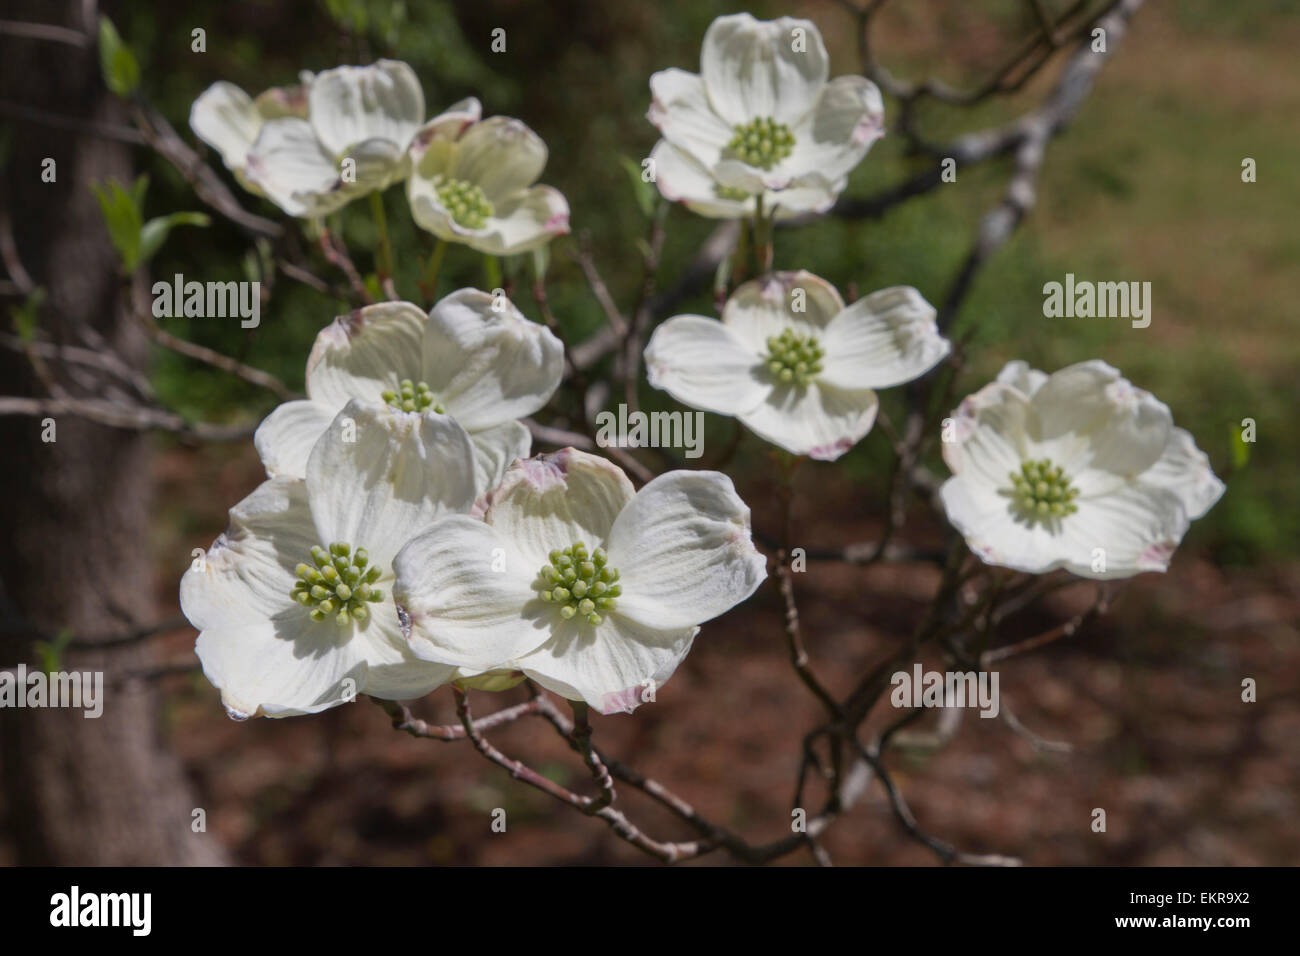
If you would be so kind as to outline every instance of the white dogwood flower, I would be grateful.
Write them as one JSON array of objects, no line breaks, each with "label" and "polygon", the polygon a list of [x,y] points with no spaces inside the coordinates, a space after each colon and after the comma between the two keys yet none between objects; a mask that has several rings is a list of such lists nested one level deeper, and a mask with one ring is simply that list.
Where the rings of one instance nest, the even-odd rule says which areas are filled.
[{"label": "white dogwood flower", "polygon": [[246,158],[263,126],[269,120],[287,117],[306,117],[308,108],[306,91],[314,76],[308,71],[302,71],[299,85],[270,88],[254,98],[234,84],[224,81],[215,82],[194,101],[190,114],[190,125],[197,136],[220,154],[225,165],[245,189],[261,193],[245,176]]},{"label": "white dogwood flower", "polygon": [[532,442],[529,430],[517,420],[542,408],[559,385],[563,372],[563,345],[548,329],[525,318],[507,298],[467,288],[446,296],[428,313],[410,302],[386,302],[367,306],[338,318],[319,332],[306,365],[307,398],[281,404],[259,427],[253,439],[269,475],[303,476],[314,443],[344,405],[354,398],[410,411],[432,410],[452,416],[470,434],[476,478],[480,492],[495,486],[514,459],[527,457]]},{"label": "white dogwood flower", "polygon": [[895,287],[877,291],[847,307],[833,285],[814,275],[803,271],[777,273],[742,284],[724,306],[721,320],[694,315],[672,317],[655,330],[644,352],[648,381],[690,407],[736,417],[756,434],[794,454],[822,460],[836,460],[871,430],[879,406],[875,389],[899,385],[921,376],[948,354],[951,345],[938,333],[934,310],[913,287]]},{"label": "white dogwood flower", "polygon": [[1189,432],[1173,426],[1171,411],[1149,393],[1135,387],[1105,362],[1091,359],[1046,375],[1017,360],[1007,364],[996,380],[964,400],[945,426],[944,458],[953,473],[940,490],[949,520],[984,562],[1035,574],[1063,568],[1077,575],[1097,579],[1128,577],[1144,571],[1164,571],[1191,521],[1204,515],[1225,490]]},{"label": "white dogwood flower", "polygon": [[489,255],[511,255],[532,250],[569,231],[569,207],[563,195],[551,186],[535,185],[545,166],[549,151],[539,136],[519,120],[499,116],[480,121],[481,109],[478,101],[470,99],[421,131],[411,146],[412,167],[407,189],[412,215],[418,225],[444,240],[461,243]]},{"label": "white dogwood flower", "polygon": [[380,60],[369,66],[342,66],[316,75],[307,88],[307,116],[288,116],[265,121],[246,157],[245,177],[290,216],[319,218],[372,191],[380,190],[408,176],[410,166],[407,149],[424,122],[425,99],[420,84],[410,65],[398,61]]},{"label": "white dogwood flower", "polygon": [[765,577],[765,561],[751,543],[748,507],[738,497],[729,478],[718,472],[676,471],[657,477],[636,493],[623,471],[604,459],[571,449],[516,462],[499,488],[488,495],[482,517],[448,516],[413,538],[397,557],[394,592],[412,651],[422,659],[459,667],[463,675],[521,673],[567,699],[584,701],[604,713],[633,710],[667,680],[686,655],[701,624],[749,597]]},{"label": "white dogwood flower", "polygon": [[413,533],[444,514],[468,512],[476,496],[468,436],[451,418],[432,414],[394,413],[355,400],[346,406],[312,450],[304,478],[275,477],[266,481],[231,510],[229,527],[181,581],[180,598],[185,617],[200,631],[196,648],[206,676],[220,690],[227,713],[236,718],[315,713],[364,694],[391,699],[415,698],[456,677],[454,669],[414,659],[404,641],[391,595],[393,557]]},{"label": "white dogwood flower", "polygon": [[[741,201],[764,194],[764,205],[809,211],[826,208],[846,185],[847,177],[883,133],[883,102],[878,88],[862,76],[842,76],[828,82],[829,58],[819,30],[811,21],[784,17],[773,21],[759,21],[747,13],[717,17],[704,34],[699,75],[675,68],[655,73],[649,80],[653,98],[647,117],[679,154],[660,150],[654,176],[666,198],[698,204],[709,216],[727,207],[717,201]],[[767,194],[796,188],[804,191],[768,199]]]}]

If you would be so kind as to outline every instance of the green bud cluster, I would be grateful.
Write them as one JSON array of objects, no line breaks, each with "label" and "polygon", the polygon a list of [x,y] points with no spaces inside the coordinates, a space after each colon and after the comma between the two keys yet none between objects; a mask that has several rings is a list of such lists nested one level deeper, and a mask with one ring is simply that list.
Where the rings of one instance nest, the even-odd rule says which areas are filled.
[{"label": "green bud cluster", "polygon": [[483,228],[488,217],[493,215],[494,207],[478,185],[462,180],[447,180],[437,187],[436,193],[439,201],[456,223],[464,228],[475,229]]},{"label": "green bud cluster", "polygon": [[795,139],[789,127],[769,117],[761,117],[733,127],[733,136],[726,147],[737,158],[751,166],[768,170],[792,153]]},{"label": "green bud cluster", "polygon": [[1031,519],[1046,520],[1052,518],[1059,518],[1075,513],[1078,509],[1073,502],[1078,493],[1059,466],[1054,466],[1049,459],[1045,458],[1037,461],[1030,460],[1023,463],[1019,472],[1012,471],[1008,474],[1012,484],[1011,494],[1024,515]]},{"label": "green bud cluster", "polygon": [[552,550],[549,554],[550,563],[541,568],[534,586],[543,601],[558,605],[561,619],[568,620],[580,615],[591,625],[599,625],[603,619],[600,612],[615,610],[616,600],[621,594],[618,570],[607,566],[607,554],[601,547],[589,554],[584,543],[579,542],[565,548]]},{"label": "green bud cluster", "polygon": [[807,386],[823,370],[822,360],[825,354],[815,336],[801,334],[786,328],[779,336],[770,336],[767,340],[768,353],[765,360],[767,369],[779,383]]},{"label": "green bud cluster", "polygon": [[369,566],[369,556],[364,548],[352,549],[348,543],[334,542],[327,549],[315,545],[310,552],[314,567],[305,563],[299,563],[294,571],[298,577],[290,593],[298,603],[310,609],[310,618],[319,622],[331,617],[341,626],[366,620],[370,613],[365,604],[384,600],[384,591],[371,586],[382,575],[379,566]]},{"label": "green bud cluster", "polygon": [[391,407],[399,411],[414,412],[423,412],[431,408],[435,413],[444,414],[444,409],[435,399],[429,386],[423,381],[414,384],[411,379],[403,379],[400,383],[398,391],[384,390],[380,397]]}]

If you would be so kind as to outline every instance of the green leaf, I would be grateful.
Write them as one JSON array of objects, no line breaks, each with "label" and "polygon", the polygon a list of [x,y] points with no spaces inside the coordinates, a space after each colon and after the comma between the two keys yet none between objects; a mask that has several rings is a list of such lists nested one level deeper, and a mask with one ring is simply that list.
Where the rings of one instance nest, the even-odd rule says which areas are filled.
[{"label": "green leaf", "polygon": [[48,675],[60,670],[63,652],[71,641],[73,636],[72,630],[68,628],[62,628],[49,642],[43,641],[34,641],[34,647],[41,659],[41,668]]},{"label": "green leaf", "polygon": [[619,160],[629,178],[638,206],[643,214],[648,218],[652,217],[658,198],[658,192],[654,184],[644,181],[642,165],[636,161],[625,155],[619,155]]},{"label": "green leaf", "polygon": [[141,208],[135,197],[144,195],[139,180],[129,194],[117,181],[110,181],[105,185],[91,184],[100,206],[110,238],[121,259],[123,272],[128,273],[134,270],[139,261],[142,226]]},{"label": "green leaf", "polygon": [[132,187],[130,195],[137,209],[142,213],[143,211],[145,198],[149,184],[149,175],[147,173],[139,175]]},{"label": "green leaf", "polygon": [[10,313],[16,333],[22,342],[31,343],[34,339],[39,310],[46,298],[46,291],[41,287],[37,287],[29,294],[21,305],[14,305],[10,307]]},{"label": "green leaf", "polygon": [[99,27],[99,51],[101,70],[106,85],[115,94],[122,97],[130,97],[138,87],[140,78],[140,69],[135,56],[122,40],[120,35],[109,18],[101,15]]},{"label": "green leaf", "polygon": [[1230,426],[1231,456],[1233,469],[1241,469],[1248,463],[1250,456],[1250,443],[1243,440],[1243,429],[1235,424]]},{"label": "green leaf", "polygon": [[210,223],[210,219],[206,214],[194,212],[178,212],[149,220],[141,229],[137,264],[141,264],[149,260],[159,249],[172,229],[178,226],[187,225],[206,228]]}]

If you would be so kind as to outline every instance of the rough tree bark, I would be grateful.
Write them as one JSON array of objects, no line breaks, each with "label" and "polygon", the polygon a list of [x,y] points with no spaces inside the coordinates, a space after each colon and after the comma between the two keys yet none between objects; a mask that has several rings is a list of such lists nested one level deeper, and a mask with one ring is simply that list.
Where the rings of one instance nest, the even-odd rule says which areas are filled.
[{"label": "rough tree bark", "polygon": [[[32,663],[32,640],[68,628],[80,639],[106,639],[149,625],[155,613],[150,530],[150,437],[65,417],[56,422],[56,442],[44,443],[40,418],[0,417],[0,542],[0,664]],[[118,683],[116,676],[150,667],[149,641],[111,649],[69,650],[61,664],[63,670],[103,670],[106,698],[100,719],[86,719],[75,709],[0,709],[0,769],[10,829],[22,864],[212,864],[224,862],[224,853],[213,834],[191,832],[191,812],[198,805],[179,763],[159,739],[157,692],[146,682]],[[148,354],[142,333],[127,313],[127,297],[89,183],[109,179],[129,182],[133,173],[129,146],[44,125],[23,123],[14,125],[2,202],[12,218],[20,261],[50,296],[40,315],[40,328],[62,343],[85,345],[77,330],[88,326],[139,368]],[[121,108],[102,87],[93,43],[87,46],[0,36],[0,87],[8,100],[55,115],[121,122]],[[30,0],[9,5],[8,18],[83,28],[82,2]],[[9,394],[43,395],[40,382],[24,358],[7,350],[0,353],[0,378]],[[72,395],[92,395],[106,386],[73,379],[55,362],[49,370]],[[56,160],[57,182],[41,182],[42,159]]]}]

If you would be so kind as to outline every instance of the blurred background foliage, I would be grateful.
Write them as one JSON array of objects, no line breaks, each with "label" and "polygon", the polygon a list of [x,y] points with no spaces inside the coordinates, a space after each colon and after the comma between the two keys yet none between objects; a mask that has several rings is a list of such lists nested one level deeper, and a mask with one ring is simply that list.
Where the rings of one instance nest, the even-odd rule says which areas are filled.
[{"label": "blurred background foliage", "polygon": [[[1049,370],[1086,358],[1101,357],[1169,404],[1228,481],[1229,492],[1187,540],[1223,564],[1253,564],[1297,554],[1300,522],[1291,480],[1299,451],[1295,274],[1300,257],[1299,72],[1300,0],[1153,0],[1137,16],[1132,33],[1069,130],[1050,145],[1035,211],[981,274],[954,330],[975,335],[956,395],[977,389],[1014,356]],[[638,289],[647,221],[624,165],[645,156],[657,138],[645,116],[650,73],[673,65],[697,71],[700,40],[711,19],[738,7],[709,0],[649,4],[506,0],[244,0],[133,4],[108,7],[142,65],[144,94],[188,137],[189,105],[209,84],[224,78],[251,92],[294,82],[299,72],[392,57],[410,62],[423,81],[429,115],[470,94],[483,100],[485,113],[519,116],[545,138],[551,157],[542,178],[569,198],[574,234],[553,245],[549,277],[552,306],[572,343],[601,325],[603,316],[563,246],[584,233],[618,302],[631,303]],[[826,220],[777,233],[776,268],[806,268],[859,295],[891,284],[914,284],[931,302],[941,302],[967,250],[979,215],[1001,194],[1008,168],[1000,162],[958,171],[958,181],[895,208],[880,221]],[[1026,4],[1013,0],[960,3],[914,0],[889,5],[879,23],[878,56],[896,74],[970,84],[985,76],[1032,26]],[[305,357],[316,332],[347,305],[280,276],[259,328],[245,331],[234,321],[163,319],[168,330],[266,368],[301,390]],[[161,396],[187,416],[229,421],[260,417],[274,404],[265,392],[173,354],[159,352],[155,378]],[[1126,319],[1045,319],[1042,286],[1071,272],[1079,279],[1151,281],[1154,307],[1151,327],[1133,330]],[[240,230],[216,217],[208,229],[176,229],[150,265],[151,279],[242,279],[251,246]],[[831,51],[833,76],[859,69],[851,18],[832,1],[778,4],[764,1],[745,5],[755,16],[804,15],[819,23]],[[1056,73],[1051,68],[1016,95],[971,110],[924,109],[920,120],[934,141],[1007,118],[1037,103]],[[432,237],[413,227],[401,186],[384,195],[398,256],[398,289],[413,299]],[[898,136],[887,136],[853,174],[846,196],[870,196],[921,168]],[[659,288],[671,286],[715,224],[675,208],[670,214]],[[842,460],[862,491],[862,513],[875,513],[889,445],[878,429]],[[189,187],[170,165],[141,156],[151,180],[145,218],[198,207]],[[377,238],[364,202],[341,213],[348,246],[364,271]],[[480,257],[454,246],[444,262],[441,291],[484,283]],[[1229,468],[1243,418],[1255,419],[1258,439],[1243,467]],[[764,467],[763,444],[749,437],[731,471]],[[733,425],[709,415],[707,449],[725,447]],[[714,314],[711,294],[705,289],[678,310]],[[513,297],[526,314],[538,315],[524,282]],[[642,385],[646,407],[671,407],[671,401]],[[269,216],[275,209],[235,188],[245,205]],[[207,52],[191,52],[193,28],[206,29]],[[1258,182],[1240,180],[1245,156],[1257,162]],[[506,29],[506,52],[491,52],[492,30]],[[899,394],[885,394],[886,411],[901,408]]]}]

